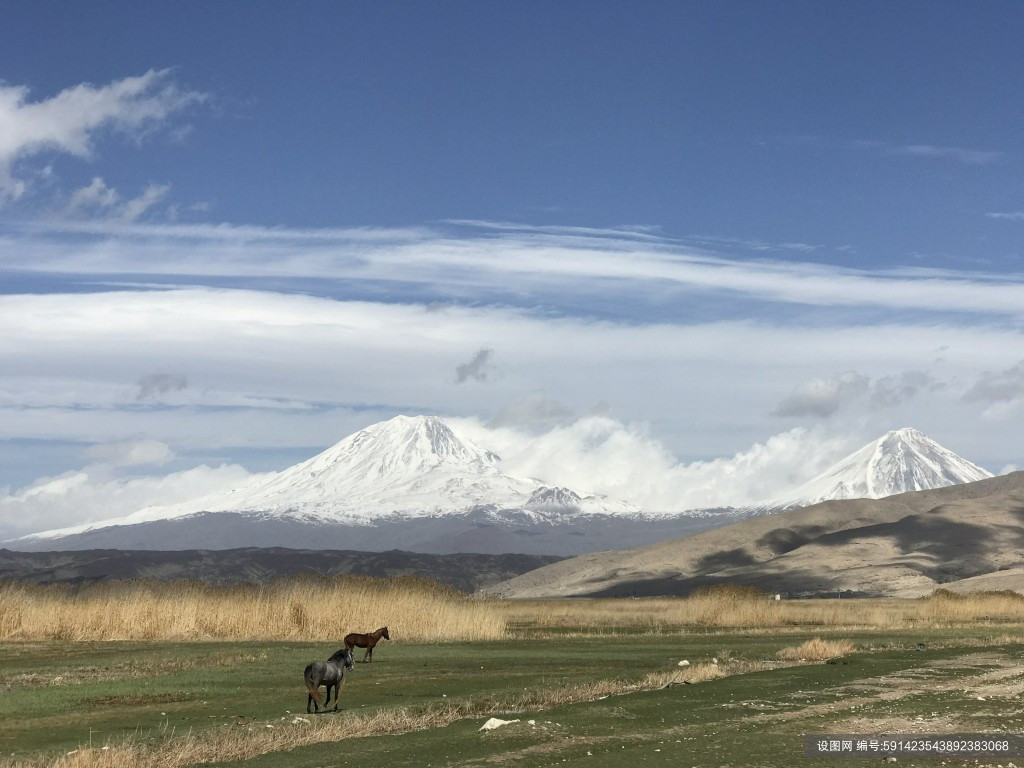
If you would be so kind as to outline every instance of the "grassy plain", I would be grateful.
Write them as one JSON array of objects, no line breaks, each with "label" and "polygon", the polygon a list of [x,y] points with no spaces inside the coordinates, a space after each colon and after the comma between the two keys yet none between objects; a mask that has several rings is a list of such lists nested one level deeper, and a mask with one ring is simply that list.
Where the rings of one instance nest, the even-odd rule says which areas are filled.
[{"label": "grassy plain", "polygon": [[[802,601],[764,620],[720,626],[723,616],[757,616],[763,605],[782,610],[762,596],[719,593],[689,600],[562,601],[538,603],[479,601],[446,592],[451,604],[499,616],[503,633],[494,639],[431,639],[410,629],[414,612],[391,621],[393,641],[383,641],[370,665],[357,665],[341,695],[342,712],[307,717],[301,675],[304,664],[331,654],[346,630],[375,626],[377,617],[355,626],[347,620],[323,639],[296,639],[292,626],[284,638],[208,639],[75,639],[66,617],[57,637],[13,635],[0,642],[0,766],[79,768],[206,765],[300,768],[386,763],[393,766],[491,766],[663,764],[689,766],[788,766],[800,761],[802,733],[1013,732],[1024,730],[1024,667],[1017,666],[1024,648],[1024,602],[1006,594],[964,599],[940,595],[929,601],[841,601]],[[520,720],[492,732],[478,731],[489,716]],[[1008,761],[948,761],[948,765],[1006,765]],[[204,629],[240,625],[208,616]],[[720,601],[713,622],[701,600]],[[125,593],[140,601],[139,585],[125,585]],[[66,600],[95,596],[69,590]],[[812,659],[841,653],[829,663]]]}]

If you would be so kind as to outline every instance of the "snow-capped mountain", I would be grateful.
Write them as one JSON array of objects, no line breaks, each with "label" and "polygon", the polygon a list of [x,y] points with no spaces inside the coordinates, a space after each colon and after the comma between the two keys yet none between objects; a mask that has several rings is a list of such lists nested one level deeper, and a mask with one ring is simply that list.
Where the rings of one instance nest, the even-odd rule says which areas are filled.
[{"label": "snow-capped mountain", "polygon": [[906,492],[935,489],[990,478],[992,474],[940,445],[916,429],[902,428],[890,432],[844,458],[828,469],[787,494],[757,505],[758,509],[783,510],[817,503],[822,501],[861,498],[879,498]]},{"label": "snow-capped mountain", "polygon": [[[313,458],[246,487],[163,510],[166,514],[186,514],[198,511],[247,511],[339,521],[363,522],[395,514],[412,517],[454,514],[482,504],[502,509],[540,509],[598,514],[628,514],[640,511],[629,504],[598,495],[548,488],[541,480],[513,477],[500,469],[500,457],[457,434],[440,418],[399,416],[355,433]],[[550,498],[554,503],[540,508],[537,500]]]},{"label": "snow-capped mountain", "polygon": [[893,431],[842,460],[832,468],[788,494],[759,505],[737,509],[693,510],[675,513],[640,509],[626,502],[504,473],[498,456],[457,433],[438,417],[400,416],[353,434],[313,458],[277,473],[259,476],[244,486],[177,505],[149,507],[126,517],[36,534],[0,545],[21,550],[104,548],[133,549],[224,549],[240,547],[286,547],[377,551],[398,549],[441,554],[461,552],[565,555],[640,546],[757,516],[831,499],[874,498],[908,491],[937,488],[991,477],[988,472],[945,449],[912,428]]},{"label": "snow-capped mountain", "polygon": [[50,542],[65,544],[68,538],[89,533],[91,539],[102,539],[102,531],[170,521],[186,521],[204,517],[207,528],[213,522],[209,516],[231,514],[263,522],[368,526],[424,519],[457,517],[501,523],[554,525],[587,516],[632,518],[642,513],[636,506],[604,496],[548,485],[539,480],[512,476],[501,471],[499,456],[458,435],[439,417],[399,416],[357,432],[309,460],[269,476],[262,476],[246,485],[176,505],[151,507],[121,518],[35,534],[17,541],[19,547]]}]

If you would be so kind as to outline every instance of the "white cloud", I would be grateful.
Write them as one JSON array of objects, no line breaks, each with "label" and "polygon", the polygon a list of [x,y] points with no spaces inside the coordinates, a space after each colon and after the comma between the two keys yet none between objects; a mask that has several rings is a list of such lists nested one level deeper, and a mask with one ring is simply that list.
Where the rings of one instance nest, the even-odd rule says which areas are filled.
[{"label": "white cloud", "polygon": [[82,469],[40,479],[25,487],[12,492],[0,489],[0,541],[31,533],[113,518],[129,514],[150,505],[175,503],[239,485],[254,476],[238,465],[202,466],[165,475],[124,478],[113,473],[110,465],[93,465]]},{"label": "white cloud", "polygon": [[117,130],[136,140],[163,122],[172,114],[206,100],[205,94],[183,89],[171,80],[169,70],[151,70],[142,76],[130,77],[101,86],[84,83],[67,89],[48,99],[29,101],[28,87],[0,84],[0,204],[18,199],[26,192],[26,180],[14,176],[14,163],[42,153],[55,152],[86,158],[90,155],[97,135],[104,129]]},{"label": "white cloud", "polygon": [[650,435],[645,425],[628,425],[607,417],[589,416],[538,435],[508,427],[490,427],[475,419],[455,420],[457,427],[479,444],[501,456],[504,471],[520,476],[539,478],[547,482],[628,500],[649,512],[666,512],[754,503],[787,492],[860,445],[848,436],[837,437],[799,428],[772,437],[728,457],[681,464],[664,444]]}]

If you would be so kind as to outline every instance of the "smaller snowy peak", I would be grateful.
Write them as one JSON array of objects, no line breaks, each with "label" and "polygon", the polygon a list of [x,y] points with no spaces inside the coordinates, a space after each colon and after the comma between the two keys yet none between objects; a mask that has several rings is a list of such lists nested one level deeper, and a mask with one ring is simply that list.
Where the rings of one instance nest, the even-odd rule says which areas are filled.
[{"label": "smaller snowy peak", "polygon": [[533,492],[524,507],[531,510],[567,512],[580,511],[582,499],[578,494],[568,488],[540,486]]},{"label": "smaller snowy peak", "polygon": [[990,478],[992,474],[940,445],[916,429],[902,428],[890,432],[844,458],[827,470],[785,495],[758,505],[759,509],[785,509],[809,505],[823,501],[859,498],[879,498],[906,492],[935,489]]}]

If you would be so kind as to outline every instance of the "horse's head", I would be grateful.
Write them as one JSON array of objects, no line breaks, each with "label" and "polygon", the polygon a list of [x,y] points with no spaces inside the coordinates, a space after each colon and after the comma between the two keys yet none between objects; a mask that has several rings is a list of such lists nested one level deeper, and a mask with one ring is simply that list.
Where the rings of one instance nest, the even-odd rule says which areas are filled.
[{"label": "horse's head", "polygon": [[386,639],[390,640],[389,631],[388,632],[388,627],[384,626],[382,630],[381,636],[385,639]]},{"label": "horse's head", "polygon": [[341,664],[345,669],[352,670],[354,665],[353,656],[350,650],[346,647],[335,652],[328,660],[330,663]]}]

